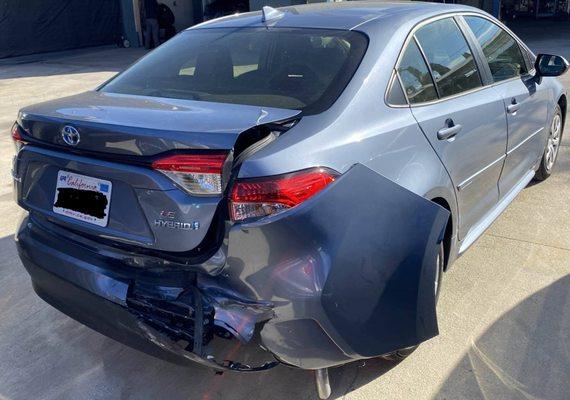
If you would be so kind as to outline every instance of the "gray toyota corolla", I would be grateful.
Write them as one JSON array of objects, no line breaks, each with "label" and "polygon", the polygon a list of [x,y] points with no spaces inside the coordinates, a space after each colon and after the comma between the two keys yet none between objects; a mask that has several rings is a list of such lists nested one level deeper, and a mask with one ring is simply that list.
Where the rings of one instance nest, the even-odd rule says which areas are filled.
[{"label": "gray toyota corolla", "polygon": [[562,136],[567,104],[566,92],[556,78],[569,67],[563,57],[533,53],[499,21],[475,8],[425,3],[371,3],[360,2],[271,9],[223,18],[187,29],[94,91],[22,109],[11,133],[17,148],[13,171],[17,203],[27,211],[16,236],[20,256],[38,295],[71,317],[125,344],[178,363],[196,362],[220,371],[260,371],[282,363],[316,372],[320,396],[329,395],[327,368],[352,361],[379,356],[401,360],[422,342],[437,335],[436,305],[444,270],[478,238],[532,179],[544,180],[552,173]]}]

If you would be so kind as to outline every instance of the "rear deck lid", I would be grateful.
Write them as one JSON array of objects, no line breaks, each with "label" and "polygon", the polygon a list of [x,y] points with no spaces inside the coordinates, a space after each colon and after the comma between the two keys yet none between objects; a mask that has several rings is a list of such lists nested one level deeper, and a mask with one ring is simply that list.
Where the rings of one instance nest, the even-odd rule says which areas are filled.
[{"label": "rear deck lid", "polygon": [[299,110],[293,110],[256,106],[140,96],[89,91],[81,94],[27,107],[21,111],[19,121],[27,134],[44,143],[65,148],[70,148],[63,140],[62,129],[67,125],[73,126],[80,133],[80,139],[73,149],[122,155],[151,156],[171,150],[196,149],[231,149],[240,133],[254,126],[287,119],[299,114]]}]

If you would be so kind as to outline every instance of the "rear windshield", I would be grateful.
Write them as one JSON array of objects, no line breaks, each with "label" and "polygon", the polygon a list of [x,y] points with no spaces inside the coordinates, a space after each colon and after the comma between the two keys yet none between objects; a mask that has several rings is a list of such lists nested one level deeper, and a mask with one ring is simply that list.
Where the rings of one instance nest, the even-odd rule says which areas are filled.
[{"label": "rear windshield", "polygon": [[245,28],[235,29],[221,28],[217,29],[201,29],[185,31],[164,44],[105,85],[101,90],[105,92],[261,106],[303,110],[307,114],[320,112],[330,107],[348,83],[365,53],[368,41],[363,34],[351,31],[312,29],[258,28]]}]

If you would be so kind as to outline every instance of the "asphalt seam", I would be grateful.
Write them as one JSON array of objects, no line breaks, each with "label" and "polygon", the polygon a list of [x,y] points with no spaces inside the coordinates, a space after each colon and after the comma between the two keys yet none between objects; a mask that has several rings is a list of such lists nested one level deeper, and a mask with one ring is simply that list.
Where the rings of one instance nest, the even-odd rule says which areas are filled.
[{"label": "asphalt seam", "polygon": [[524,243],[536,245],[565,251],[570,252],[570,248],[568,248],[552,245],[537,242],[521,239],[504,236],[500,235],[492,234],[488,233],[487,236],[495,237],[519,242]]}]

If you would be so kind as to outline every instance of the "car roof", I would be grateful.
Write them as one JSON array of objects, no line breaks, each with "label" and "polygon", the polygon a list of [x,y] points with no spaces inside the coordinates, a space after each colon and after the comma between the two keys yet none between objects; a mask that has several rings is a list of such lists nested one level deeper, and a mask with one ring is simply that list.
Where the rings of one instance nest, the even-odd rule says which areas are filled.
[{"label": "car roof", "polygon": [[[346,30],[355,29],[365,24],[386,24],[392,26],[413,25],[428,18],[441,14],[464,11],[473,12],[481,12],[481,10],[469,6],[411,1],[351,1],[349,2],[317,3],[284,7],[277,8],[284,13],[280,18],[267,21],[267,25],[274,27],[307,28],[342,29]],[[265,26],[261,18],[261,11],[233,15],[205,22],[189,29],[233,27],[248,27]]]}]

